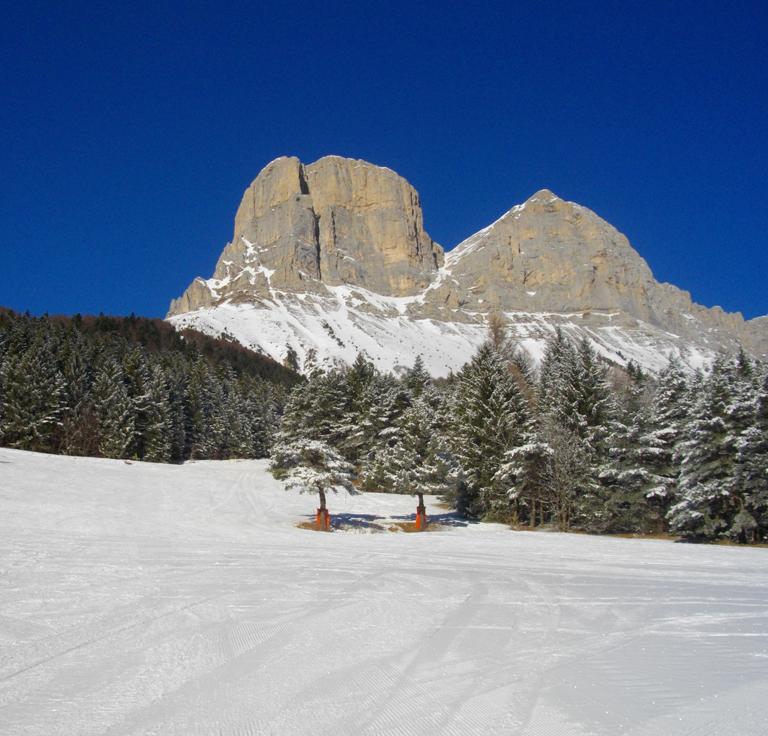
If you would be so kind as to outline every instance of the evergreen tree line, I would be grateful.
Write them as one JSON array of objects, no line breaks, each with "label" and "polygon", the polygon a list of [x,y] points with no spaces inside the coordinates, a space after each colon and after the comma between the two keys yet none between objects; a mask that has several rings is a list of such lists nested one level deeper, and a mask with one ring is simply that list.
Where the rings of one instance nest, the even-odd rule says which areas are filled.
[{"label": "evergreen tree line", "polygon": [[251,361],[242,351],[201,336],[192,341],[170,336],[166,327],[158,328],[155,320],[104,318],[89,319],[34,318],[5,311],[0,316],[0,444],[23,449],[65,454],[137,459],[156,462],[178,462],[188,459],[250,458],[267,456],[277,429],[288,384],[299,379],[275,364],[266,366],[269,379],[263,378],[265,359],[255,355]]},{"label": "evergreen tree line", "polygon": [[313,369],[305,380],[264,358],[203,336],[183,340],[157,321],[136,318],[38,319],[0,311],[0,443],[21,449],[174,463],[191,458],[263,457],[277,440],[286,457],[298,441],[319,441],[330,447],[354,468],[355,483],[365,490],[441,494],[465,516],[533,526],[544,524],[601,533],[673,533],[697,540],[734,539],[745,543],[768,540],[768,370],[745,355],[719,356],[706,373],[689,374],[674,360],[655,378],[631,364],[624,370],[601,361],[587,340],[575,343],[558,330],[548,343],[538,372],[506,339],[502,325],[492,323],[491,337],[459,373],[442,382],[431,380],[420,359],[400,378],[380,373],[361,355],[351,367],[326,371]]},{"label": "evergreen tree line", "polygon": [[768,540],[768,371],[745,355],[719,356],[707,372],[690,374],[674,359],[655,377],[648,376],[631,362],[625,370],[602,361],[588,340],[574,342],[559,330],[548,342],[539,370],[534,373],[523,353],[513,348],[497,324],[488,340],[458,374],[438,383],[431,380],[420,360],[399,379],[379,372],[361,355],[350,368],[311,372],[307,381],[294,388],[286,404],[278,451],[307,440],[324,442],[355,467],[356,484],[365,490],[441,494],[466,516],[529,526],[549,525],[598,533],[671,533],[695,540],[731,539],[749,543]]}]

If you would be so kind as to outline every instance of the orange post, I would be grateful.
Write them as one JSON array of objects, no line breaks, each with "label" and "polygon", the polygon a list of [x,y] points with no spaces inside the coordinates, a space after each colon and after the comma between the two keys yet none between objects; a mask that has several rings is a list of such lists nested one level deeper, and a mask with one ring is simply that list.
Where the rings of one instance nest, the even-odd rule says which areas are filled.
[{"label": "orange post", "polygon": [[327,509],[317,509],[316,518],[316,525],[318,529],[326,531],[330,531],[330,516]]},{"label": "orange post", "polygon": [[417,530],[423,530],[427,525],[427,520],[425,507],[421,505],[417,507],[416,522],[415,526]]}]

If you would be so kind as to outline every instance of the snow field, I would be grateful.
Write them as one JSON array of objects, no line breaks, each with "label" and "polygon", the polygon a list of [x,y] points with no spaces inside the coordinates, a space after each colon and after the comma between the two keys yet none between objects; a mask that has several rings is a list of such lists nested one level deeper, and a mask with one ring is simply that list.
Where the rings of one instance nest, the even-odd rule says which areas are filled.
[{"label": "snow field", "polygon": [[[328,367],[340,362],[352,365],[359,352],[367,355],[379,371],[396,373],[412,366],[416,355],[421,355],[427,370],[432,376],[441,377],[460,370],[487,338],[487,325],[473,312],[471,322],[455,322],[411,317],[405,313],[408,306],[423,297],[385,297],[358,287],[327,287],[333,298],[307,294],[291,295],[274,292],[271,299],[257,305],[225,303],[171,317],[167,320],[179,330],[190,328],[214,337],[227,335],[249,349],[259,351],[280,362],[285,359],[289,346],[294,349],[302,367],[310,349],[315,350],[318,363]],[[582,314],[507,312],[509,337],[527,352],[534,365],[539,365],[547,341],[558,323],[567,335],[577,341],[586,336],[600,355],[615,363],[624,365],[631,359],[653,373],[663,370],[672,354],[692,370],[707,365],[715,354],[682,344],[679,338],[642,322],[635,328],[614,326],[611,314],[593,315],[594,324],[585,324]]]},{"label": "snow field", "polygon": [[[195,462],[180,466],[50,456],[0,449],[0,734],[407,734],[612,734],[655,735],[768,733],[768,562],[766,549],[692,546],[661,541],[515,532],[494,524],[450,525],[434,534],[314,533],[294,525],[313,516],[316,498],[287,492],[266,471],[266,461]],[[382,516],[393,520],[415,513],[413,497],[339,494],[328,496],[330,512],[356,529]],[[441,513],[428,499],[428,513]]]}]

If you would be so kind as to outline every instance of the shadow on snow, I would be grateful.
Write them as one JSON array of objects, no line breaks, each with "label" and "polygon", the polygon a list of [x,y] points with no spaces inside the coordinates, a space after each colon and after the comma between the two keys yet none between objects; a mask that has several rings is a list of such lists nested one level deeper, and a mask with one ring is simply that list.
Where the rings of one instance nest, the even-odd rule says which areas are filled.
[{"label": "shadow on snow", "polygon": [[[379,516],[374,514],[340,512],[336,513],[330,512],[333,526],[386,531],[388,523],[414,522],[416,514],[388,515]],[[428,514],[429,523],[443,527],[464,527],[478,522],[466,519],[454,512],[446,513]],[[304,517],[309,521],[314,521],[314,514],[309,514]]]}]

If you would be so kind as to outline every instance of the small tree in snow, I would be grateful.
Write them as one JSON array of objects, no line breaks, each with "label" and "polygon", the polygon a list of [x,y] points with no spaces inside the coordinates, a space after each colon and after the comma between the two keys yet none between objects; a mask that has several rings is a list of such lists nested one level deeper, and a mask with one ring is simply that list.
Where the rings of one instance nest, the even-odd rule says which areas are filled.
[{"label": "small tree in snow", "polygon": [[284,480],[288,490],[298,490],[304,493],[317,493],[319,497],[318,522],[323,517],[327,520],[326,494],[329,490],[335,492],[340,489],[353,490],[351,481],[354,469],[352,465],[344,460],[342,456],[325,443],[315,440],[298,439],[292,442],[278,444],[273,449],[270,469],[277,479]]}]

